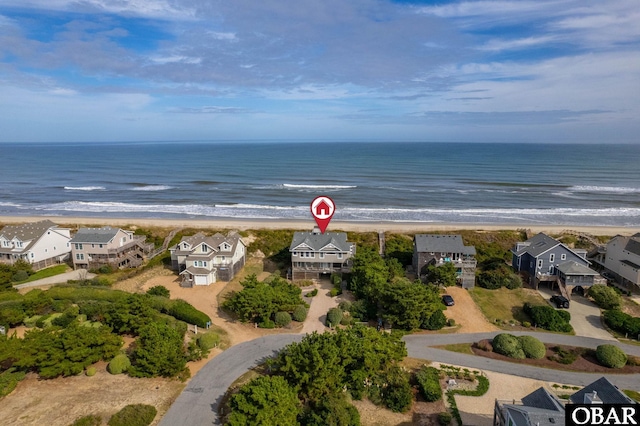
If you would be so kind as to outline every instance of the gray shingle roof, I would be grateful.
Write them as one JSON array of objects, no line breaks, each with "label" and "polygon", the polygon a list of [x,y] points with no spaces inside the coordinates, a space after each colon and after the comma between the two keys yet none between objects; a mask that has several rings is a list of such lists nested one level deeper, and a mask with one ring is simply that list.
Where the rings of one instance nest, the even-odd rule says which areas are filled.
[{"label": "gray shingle roof", "polygon": [[565,422],[565,412],[563,408],[561,411],[542,409],[535,407],[509,405],[505,405],[505,407],[518,426],[529,426],[533,425],[540,426],[562,426]]},{"label": "gray shingle roof", "polygon": [[527,406],[543,409],[561,411],[559,410],[564,410],[563,404],[552,394],[542,386],[536,390],[522,398],[522,403]]},{"label": "gray shingle roof", "polygon": [[601,399],[604,404],[631,404],[636,402],[627,396],[605,377],[599,379],[573,394],[570,398],[571,403],[578,404],[584,403],[584,397],[586,393],[593,393],[593,391],[597,391],[597,396]]},{"label": "gray shingle roof", "polygon": [[111,228],[113,227],[108,227],[96,228],[80,228],[71,240],[70,243],[109,243],[117,234],[120,228]]},{"label": "gray shingle roof", "polygon": [[557,269],[565,275],[591,275],[595,276],[599,275],[599,273],[585,266],[574,261],[568,261],[557,265]]},{"label": "gray shingle roof", "polygon": [[638,239],[635,235],[632,237],[630,237],[625,247],[625,250],[636,255],[640,255],[640,239]]},{"label": "gray shingle roof", "polygon": [[8,225],[0,230],[0,235],[4,236],[7,240],[11,240],[16,237],[21,241],[38,240],[48,229],[58,226],[49,220],[44,220],[37,222],[14,226]]},{"label": "gray shingle roof", "polygon": [[541,254],[562,243],[550,237],[543,233],[540,233],[524,242],[527,244],[527,245],[520,248],[515,254],[519,256],[525,253],[529,253],[532,257],[536,257]]},{"label": "gray shingle roof", "polygon": [[353,243],[347,242],[347,234],[339,232],[326,232],[325,234],[310,232],[295,232],[289,250],[292,251],[294,250],[303,243],[309,246],[312,250],[317,251],[330,244],[334,245],[340,250],[344,252],[350,252]]},{"label": "gray shingle roof", "polygon": [[[190,245],[192,249],[204,242],[205,243],[214,250],[208,254],[202,254],[202,256],[211,256],[214,254],[234,253],[237,245],[241,238],[237,233],[231,233],[227,236],[217,233],[212,236],[207,236],[203,233],[200,232],[190,236],[183,237],[179,243],[169,248],[169,250],[176,250],[181,253],[190,253],[190,250],[185,251],[180,248],[182,243],[186,242]],[[225,241],[230,245],[230,249],[226,251],[218,249]]]},{"label": "gray shingle roof", "polygon": [[414,236],[415,247],[418,253],[429,252],[452,253],[460,253],[468,255],[475,255],[476,253],[475,247],[471,246],[465,246],[460,235],[446,235],[424,234],[418,234]]}]

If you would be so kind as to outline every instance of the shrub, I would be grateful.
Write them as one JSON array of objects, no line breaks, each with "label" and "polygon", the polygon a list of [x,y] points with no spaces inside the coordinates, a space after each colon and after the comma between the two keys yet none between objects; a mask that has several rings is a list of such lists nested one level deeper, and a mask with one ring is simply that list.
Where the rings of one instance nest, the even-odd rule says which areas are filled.
[{"label": "shrub", "polygon": [[417,380],[421,394],[427,402],[434,402],[440,400],[442,397],[442,389],[440,385],[440,381],[439,372],[436,368],[424,366],[416,375]]},{"label": "shrub", "polygon": [[108,426],[147,426],[152,423],[157,413],[156,407],[144,404],[132,404],[126,406],[121,410],[112,416],[108,423]]},{"label": "shrub", "polygon": [[193,307],[192,305],[185,301],[179,299],[172,302],[167,309],[166,313],[174,317],[179,320],[205,328],[211,320],[209,316]]},{"label": "shrub", "polygon": [[620,307],[622,300],[620,295],[616,292],[614,288],[603,285],[595,285],[589,288],[588,294],[600,308],[605,309],[616,309]]},{"label": "shrub", "polygon": [[395,412],[406,412],[411,406],[413,399],[412,387],[409,382],[409,374],[405,372],[398,366],[394,366],[386,373],[384,379],[386,386],[383,387],[381,396],[384,403],[389,409]]},{"label": "shrub", "polygon": [[316,288],[315,287],[312,291],[306,294],[307,297],[313,297],[317,295],[318,293],[318,289]]},{"label": "shrub", "polygon": [[131,365],[130,361],[126,354],[118,354],[110,361],[107,367],[108,372],[115,375],[124,373]]},{"label": "shrub", "polygon": [[331,277],[331,281],[334,287],[337,287],[341,285],[342,281],[342,279],[340,275],[338,274],[332,274]]},{"label": "shrub", "polygon": [[625,366],[627,362],[627,356],[621,349],[614,345],[610,344],[606,344],[600,345],[596,348],[596,357],[598,361],[603,365],[610,368],[621,368]]},{"label": "shrub", "polygon": [[525,303],[523,309],[525,313],[531,318],[533,323],[539,327],[550,331],[569,332],[573,329],[569,323],[570,317],[569,312],[565,311],[557,310],[548,305],[538,306],[534,306],[528,303]]},{"label": "shrub", "polygon": [[264,319],[263,321],[258,324],[258,327],[268,329],[272,329],[276,327],[276,325],[272,320],[268,319]]},{"label": "shrub", "polygon": [[6,324],[10,326],[15,326],[21,324],[25,319],[26,314],[19,306],[7,306],[0,308],[0,324]]},{"label": "shrub", "polygon": [[526,328],[530,328],[531,327],[531,323],[528,321],[523,321],[522,324],[522,326]]},{"label": "shrub", "polygon": [[327,316],[327,325],[331,326],[335,326],[339,324],[342,319],[343,315],[343,311],[338,308],[332,308],[328,311]]},{"label": "shrub", "polygon": [[448,412],[442,412],[438,414],[438,424],[441,426],[449,426],[452,420],[452,415]]},{"label": "shrub", "polygon": [[428,330],[439,330],[443,328],[447,323],[447,319],[441,310],[437,309],[427,318],[422,322],[421,327]]},{"label": "shrub", "polygon": [[335,297],[340,294],[341,294],[340,290],[334,287],[330,290],[329,295],[331,297]]},{"label": "shrub", "polygon": [[100,426],[102,423],[102,419],[100,416],[94,415],[88,415],[77,419],[69,426]]},{"label": "shrub", "polygon": [[292,320],[292,319],[291,315],[287,312],[277,312],[274,317],[275,323],[277,327],[284,327],[290,324]]},{"label": "shrub", "polygon": [[86,376],[90,377],[94,376],[97,372],[96,368],[92,366],[88,367],[87,367],[85,371]]},{"label": "shrub", "polygon": [[164,297],[169,298],[170,296],[170,291],[165,287],[161,285],[160,285],[149,288],[146,293],[152,295]]},{"label": "shrub", "polygon": [[534,337],[524,335],[526,336],[520,336],[517,338],[526,357],[534,359],[541,359],[545,357],[546,351],[546,347],[541,341]]},{"label": "shrub", "polygon": [[453,325],[454,327],[456,323],[454,319],[453,318],[449,318],[448,320],[447,318],[447,326],[452,327]]},{"label": "shrub", "polygon": [[606,324],[614,330],[622,334],[628,335],[629,337],[637,339],[640,332],[640,318],[629,315],[618,310],[609,310],[604,312],[603,316]]},{"label": "shrub", "polygon": [[103,274],[110,274],[114,271],[112,266],[108,264],[107,265],[103,265],[98,268],[97,271],[98,273]]},{"label": "shrub", "polygon": [[198,346],[203,350],[206,351],[218,346],[220,342],[220,336],[216,333],[212,332],[208,332],[198,336],[197,341]]},{"label": "shrub", "polygon": [[496,335],[492,341],[492,345],[495,352],[516,359],[524,359],[526,356],[517,337],[507,333],[503,333]]},{"label": "shrub", "polygon": [[307,310],[305,306],[303,305],[298,305],[294,310],[292,315],[292,319],[298,322],[304,322],[307,316]]},{"label": "shrub", "polygon": [[12,281],[17,282],[24,281],[28,279],[29,278],[29,274],[27,271],[21,270],[17,272],[12,276]]},{"label": "shrub", "polygon": [[341,301],[338,306],[343,312],[347,312],[351,310],[352,304],[351,302],[347,301]]}]

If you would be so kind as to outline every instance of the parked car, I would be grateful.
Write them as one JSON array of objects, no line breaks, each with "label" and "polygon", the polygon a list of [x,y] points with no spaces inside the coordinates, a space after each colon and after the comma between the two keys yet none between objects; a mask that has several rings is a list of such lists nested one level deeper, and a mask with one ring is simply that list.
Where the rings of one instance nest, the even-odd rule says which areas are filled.
[{"label": "parked car", "polygon": [[551,302],[555,304],[557,308],[563,308],[568,309],[569,307],[569,300],[565,297],[561,295],[555,295],[551,297]]},{"label": "parked car", "polygon": [[443,295],[442,298],[443,303],[447,306],[453,306],[455,303],[453,297],[449,295]]}]

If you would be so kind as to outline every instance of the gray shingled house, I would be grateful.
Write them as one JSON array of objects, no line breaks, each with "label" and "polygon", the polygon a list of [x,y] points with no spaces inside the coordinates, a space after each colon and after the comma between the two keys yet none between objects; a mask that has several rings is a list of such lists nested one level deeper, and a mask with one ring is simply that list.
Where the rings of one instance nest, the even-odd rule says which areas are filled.
[{"label": "gray shingled house", "polygon": [[146,236],[134,235],[134,232],[108,226],[100,228],[80,228],[70,241],[74,268],[95,269],[107,264],[116,269],[125,268],[134,268],[140,266],[154,248],[153,244],[145,243]]},{"label": "gray shingled house", "polygon": [[352,259],[356,252],[356,244],[347,241],[347,233],[335,232],[327,232],[323,234],[317,229],[311,232],[295,232],[289,250],[291,254],[291,280],[318,279],[323,275],[347,273],[351,271]]},{"label": "gray shingled house", "polygon": [[600,247],[593,259],[593,260],[608,272],[619,285],[628,290],[636,291],[640,290],[640,232],[630,236],[626,236],[618,235],[612,238],[606,245],[606,247]]},{"label": "gray shingled house", "polygon": [[[493,426],[560,426],[565,424],[565,407],[563,402],[542,386],[519,401],[512,400],[506,401],[495,400],[493,422]],[[601,378],[586,386],[569,397],[569,403],[576,404],[636,404],[636,402],[627,396],[605,377]]]},{"label": "gray shingled house", "polygon": [[8,225],[0,230],[0,263],[12,264],[19,260],[23,260],[31,264],[34,270],[46,268],[66,261],[71,251],[69,243],[71,238],[69,229],[61,228],[50,220],[42,221],[13,226]]},{"label": "gray shingled house", "polygon": [[471,246],[465,246],[460,235],[417,234],[414,238],[414,247],[412,264],[415,272],[421,279],[426,274],[426,270],[429,265],[442,265],[446,263],[452,263],[456,268],[458,280],[461,284],[463,288],[472,288],[475,284],[476,261],[475,257],[476,253],[475,247]]},{"label": "gray shingled house", "polygon": [[590,263],[586,258],[587,250],[572,249],[559,241],[543,233],[540,233],[524,242],[518,242],[512,251],[512,267],[523,276],[524,280],[537,289],[541,282],[549,282],[552,288],[557,284],[561,293],[569,298],[574,289],[581,289],[586,292],[593,284],[606,284],[606,280],[600,277],[599,273],[589,268]]}]

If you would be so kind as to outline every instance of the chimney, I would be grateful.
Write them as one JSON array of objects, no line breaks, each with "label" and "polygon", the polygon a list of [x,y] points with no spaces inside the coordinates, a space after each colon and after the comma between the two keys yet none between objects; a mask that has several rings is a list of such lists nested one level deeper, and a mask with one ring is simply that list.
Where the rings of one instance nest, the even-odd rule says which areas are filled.
[{"label": "chimney", "polygon": [[592,393],[586,393],[584,396],[584,403],[587,404],[603,404],[603,402],[597,395],[597,391],[594,390]]}]

